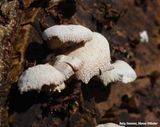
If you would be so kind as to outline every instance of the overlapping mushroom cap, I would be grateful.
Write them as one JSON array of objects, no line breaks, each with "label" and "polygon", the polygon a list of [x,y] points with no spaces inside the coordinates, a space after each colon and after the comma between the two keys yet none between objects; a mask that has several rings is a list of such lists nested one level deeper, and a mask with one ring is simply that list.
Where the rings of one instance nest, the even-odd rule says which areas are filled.
[{"label": "overlapping mushroom cap", "polygon": [[124,61],[120,60],[116,60],[118,61],[114,61],[116,62],[111,65],[113,65],[113,69],[112,69],[108,71],[104,72],[99,76],[102,81],[103,81],[104,85],[106,85],[106,87],[108,83],[116,81],[120,81],[124,83],[128,83],[133,81],[135,80],[137,76],[135,72],[129,64]]},{"label": "overlapping mushroom cap", "polygon": [[49,85],[47,86],[54,85],[54,87],[53,91],[57,91],[60,92],[65,88],[65,84],[64,82],[71,77],[75,73],[74,71],[79,69],[81,67],[82,63],[82,61],[77,58],[63,55],[60,55],[56,57],[56,61],[53,66],[48,64],[41,65],[37,65],[29,68],[25,71],[22,74],[19,79],[18,84],[21,93],[26,92],[30,90],[41,90],[42,86],[45,85]]},{"label": "overlapping mushroom cap", "polygon": [[81,80],[83,82],[87,84],[92,77],[100,74],[100,72],[103,72],[111,69],[112,67],[110,63],[111,58],[110,57],[110,53],[109,44],[108,42],[104,36],[96,32],[93,32],[93,39],[89,41],[83,46],[67,54],[69,56],[71,56],[79,58],[83,63],[82,67],[76,72],[76,77]]},{"label": "overlapping mushroom cap", "polygon": [[92,38],[92,31],[89,29],[83,26],[79,25],[57,25],[53,26],[49,28],[48,28],[44,31],[42,36],[45,41],[46,39],[48,46],[49,44],[49,48],[54,49],[64,47],[69,47],[82,42],[84,43],[91,40]]},{"label": "overlapping mushroom cap", "polygon": [[62,85],[66,79],[64,75],[62,73],[52,66],[48,64],[43,64],[45,65],[39,65],[32,67],[31,67],[24,72],[22,74],[19,79],[18,84],[19,88],[22,93],[25,92],[29,91],[30,90],[41,90],[42,86],[45,85],[49,85],[54,84],[56,86],[60,85],[65,86],[63,85]]}]

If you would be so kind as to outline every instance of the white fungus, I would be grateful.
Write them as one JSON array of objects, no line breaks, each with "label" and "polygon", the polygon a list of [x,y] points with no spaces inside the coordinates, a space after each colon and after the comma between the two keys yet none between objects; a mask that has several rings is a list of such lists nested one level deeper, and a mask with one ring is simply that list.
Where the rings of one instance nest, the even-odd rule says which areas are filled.
[{"label": "white fungus", "polygon": [[45,85],[55,85],[55,88],[52,90],[60,92],[63,88],[64,90],[65,86],[64,81],[65,81],[71,77],[73,74],[74,76],[74,70],[78,70],[82,65],[82,61],[77,58],[69,56],[61,55],[60,55],[56,57],[56,61],[53,66],[49,65],[50,64],[39,65],[32,67],[31,67],[24,72],[22,74],[18,82],[18,85],[21,92],[26,92],[30,90],[41,90],[42,86]]},{"label": "white fungus", "polygon": [[56,61],[54,65],[55,68],[65,75],[65,78],[68,79],[73,75],[74,75],[74,72],[71,66],[66,63],[62,62],[58,62]]},{"label": "white fungus", "polygon": [[[111,82],[116,81],[121,81],[125,83],[131,82],[135,80],[137,76],[135,72],[126,62],[119,60],[112,64],[111,63],[109,43],[105,37],[99,33],[90,31],[89,29],[80,25],[56,25],[49,28],[44,31],[43,36],[44,39],[47,40],[50,45],[50,48],[60,47],[64,45],[64,43],[71,42],[76,43],[86,42],[83,46],[79,46],[79,48],[72,49],[72,51],[68,52],[64,52],[65,55],[60,55],[56,56],[54,65],[52,66],[48,64],[40,65],[35,66],[30,68],[23,72],[18,82],[18,85],[21,92],[25,92],[31,90],[41,90],[43,85],[49,85],[53,84],[55,86],[53,91],[60,91],[65,88],[64,80],[65,81],[75,74],[76,77],[84,83],[87,84],[93,76],[98,76],[103,81],[104,85],[106,85]],[[144,30],[140,36],[145,37],[147,33],[146,34]],[[149,41],[146,37],[141,41]],[[58,38],[58,41],[56,42],[54,37]]]},{"label": "white fungus", "polygon": [[114,69],[112,69],[108,71],[104,72],[99,76],[100,78],[103,82],[106,87],[108,83],[116,81],[122,81],[123,83],[127,83],[131,82],[135,80],[137,76],[135,72],[128,63],[125,62],[121,60],[117,60],[116,62],[112,64]]},{"label": "white fungus", "polygon": [[79,70],[83,63],[82,60],[79,59],[75,57],[71,56],[64,55],[61,55],[57,56],[55,61],[58,62],[64,62],[70,65],[75,71]]},{"label": "white fungus", "polygon": [[95,127],[123,127],[125,126],[121,126],[117,124],[113,123],[108,123],[104,124],[100,124]]},{"label": "white fungus", "polygon": [[140,31],[139,37],[140,35],[140,42],[144,42],[148,43],[149,41],[149,39],[148,34],[146,30],[145,30],[141,32]]},{"label": "white fungus", "polygon": [[84,43],[91,40],[92,38],[92,31],[89,29],[83,26],[79,25],[56,25],[54,26],[53,26],[49,28],[48,28],[44,31],[42,36],[44,40],[46,40],[49,46],[49,48],[54,49],[59,48],[63,46],[64,48],[64,46],[68,47],[78,43],[84,42]]},{"label": "white fungus", "polygon": [[[52,66],[48,64],[43,64],[45,65],[39,65],[28,68],[27,70],[23,72],[19,79],[18,84],[19,88],[21,92],[21,93],[26,92],[30,90],[41,90],[42,86],[45,85],[50,85],[52,84],[56,86],[57,88],[56,89],[60,90],[62,88],[61,85],[63,86],[64,82],[66,79],[64,75],[62,73]],[[60,88],[58,88],[59,84],[60,86]]]},{"label": "white fungus", "polygon": [[111,68],[110,60],[110,53],[109,44],[105,37],[102,35],[98,33],[94,32],[93,34],[93,38],[92,40],[87,42],[84,46],[77,49],[76,49],[66,55],[76,57],[84,62],[83,63],[82,67],[76,72],[76,77],[83,82],[87,84],[92,77],[100,74],[100,72],[102,72],[106,71]]}]

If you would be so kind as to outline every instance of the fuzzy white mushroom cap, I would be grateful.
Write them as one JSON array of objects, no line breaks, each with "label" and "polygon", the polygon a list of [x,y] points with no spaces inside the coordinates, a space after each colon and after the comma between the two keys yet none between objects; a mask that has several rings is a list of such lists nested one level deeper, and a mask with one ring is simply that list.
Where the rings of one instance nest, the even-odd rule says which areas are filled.
[{"label": "fuzzy white mushroom cap", "polygon": [[49,40],[53,37],[57,37],[60,41],[64,43],[67,42],[76,42],[74,43],[86,42],[92,39],[92,31],[89,29],[83,26],[79,25],[56,25],[54,26],[53,26],[49,28],[48,28],[44,31],[42,36],[44,40]]},{"label": "fuzzy white mushroom cap", "polygon": [[79,67],[81,67],[83,63],[82,60],[79,59],[79,58],[71,56],[64,55],[60,55],[56,57],[56,62],[64,62],[68,64],[76,71],[79,69],[81,68]]},{"label": "fuzzy white mushroom cap", "polygon": [[[64,75],[62,73],[52,66],[48,64],[43,64],[45,65],[39,65],[28,68],[27,70],[23,72],[19,79],[18,83],[19,89],[21,93],[26,92],[30,90],[41,90],[42,86],[45,85],[50,85],[52,84],[56,86],[57,87],[60,85],[65,83],[63,82],[66,80]],[[55,88],[57,89],[59,88],[57,88]],[[61,89],[60,87],[59,89]]]},{"label": "fuzzy white mushroom cap", "polygon": [[83,61],[83,65],[82,66],[76,73],[76,77],[83,82],[87,84],[92,77],[100,74],[100,70],[102,72],[106,71],[111,68],[110,60],[110,53],[109,44],[105,37],[99,33],[93,32],[93,39],[87,42],[84,46],[77,49],[67,54],[69,56],[75,57]]},{"label": "fuzzy white mushroom cap", "polygon": [[108,83],[116,81],[122,81],[123,83],[127,83],[131,82],[135,80],[137,76],[136,73],[129,64],[121,60],[116,60],[118,61],[114,61],[116,62],[112,64],[114,68],[115,69],[108,70],[110,71],[103,72],[101,76],[99,76],[100,78],[103,82],[106,87]]},{"label": "fuzzy white mushroom cap", "polygon": [[121,126],[117,124],[113,123],[108,123],[104,124],[100,124],[95,127],[123,127],[125,126]]}]

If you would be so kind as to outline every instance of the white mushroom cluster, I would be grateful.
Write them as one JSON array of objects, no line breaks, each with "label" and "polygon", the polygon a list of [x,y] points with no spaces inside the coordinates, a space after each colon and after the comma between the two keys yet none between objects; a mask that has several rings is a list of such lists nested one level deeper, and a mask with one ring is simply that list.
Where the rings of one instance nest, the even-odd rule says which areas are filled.
[{"label": "white mushroom cluster", "polygon": [[[135,72],[126,62],[119,60],[112,64],[110,56],[110,49],[109,44],[106,38],[102,34],[95,32],[93,32],[87,28],[83,26],[79,25],[57,25],[46,29],[43,33],[43,37],[47,42],[48,46],[52,49],[64,47],[70,47],[72,44],[72,50],[68,51],[64,51],[64,54],[59,54],[61,55],[56,56],[55,63],[52,65],[47,64],[41,65],[37,65],[26,70],[22,74],[18,82],[18,85],[21,92],[25,92],[31,90],[40,90],[43,85],[54,85],[55,87],[54,91],[60,91],[65,88],[65,81],[69,79],[73,74],[79,80],[86,84],[89,82],[92,77],[97,76],[103,81],[104,85],[106,85],[111,82],[117,81],[121,81],[124,83],[128,83],[134,81],[137,77]],[[83,45],[74,48],[73,45],[77,45],[79,43],[83,43]]]}]

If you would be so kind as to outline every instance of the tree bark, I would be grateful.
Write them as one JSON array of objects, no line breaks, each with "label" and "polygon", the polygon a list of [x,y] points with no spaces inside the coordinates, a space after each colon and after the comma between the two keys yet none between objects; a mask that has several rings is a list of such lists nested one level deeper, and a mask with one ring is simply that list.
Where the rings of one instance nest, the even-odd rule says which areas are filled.
[{"label": "tree bark", "polygon": [[[160,119],[158,115],[160,108],[158,107],[160,94],[159,95],[160,81],[158,80],[160,69],[159,65],[160,55],[159,57],[160,51],[160,10],[159,8],[160,4],[159,0],[119,0],[86,0],[88,1],[80,0],[0,0],[0,127],[7,127],[12,120],[10,120],[9,111],[11,107],[9,106],[12,100],[15,103],[10,95],[11,87],[16,86],[19,76],[26,68],[35,64],[44,63],[48,60],[43,61],[49,53],[43,40],[41,35],[44,29],[56,24],[80,24],[86,26],[92,30],[102,33],[110,41],[112,60],[119,59],[124,59],[133,65],[139,77],[139,79],[133,84],[136,86],[129,86],[113,85],[108,92],[107,88],[97,86],[98,82],[90,82],[94,85],[85,86],[87,90],[83,94],[85,93],[87,97],[94,98],[96,102],[93,107],[96,105],[101,114],[102,119],[97,122],[108,122],[108,120],[117,122],[119,120],[124,120],[123,114],[125,114],[128,118],[136,120],[145,120],[147,123],[147,119],[150,115],[154,119]],[[149,33],[150,43],[140,43],[139,34],[145,29]],[[30,52],[30,44],[36,44],[36,48],[41,52]],[[152,84],[156,89],[150,87],[148,84]],[[91,106],[88,106],[87,113],[89,112]],[[133,116],[132,112],[138,114],[137,116]],[[92,111],[89,116],[93,116]],[[147,97],[149,101],[145,102]],[[43,42],[43,46],[39,45]],[[146,112],[147,116],[143,116]],[[153,107],[153,102],[156,103]],[[92,105],[91,101],[89,105]],[[144,105],[138,105],[140,103]]]}]

